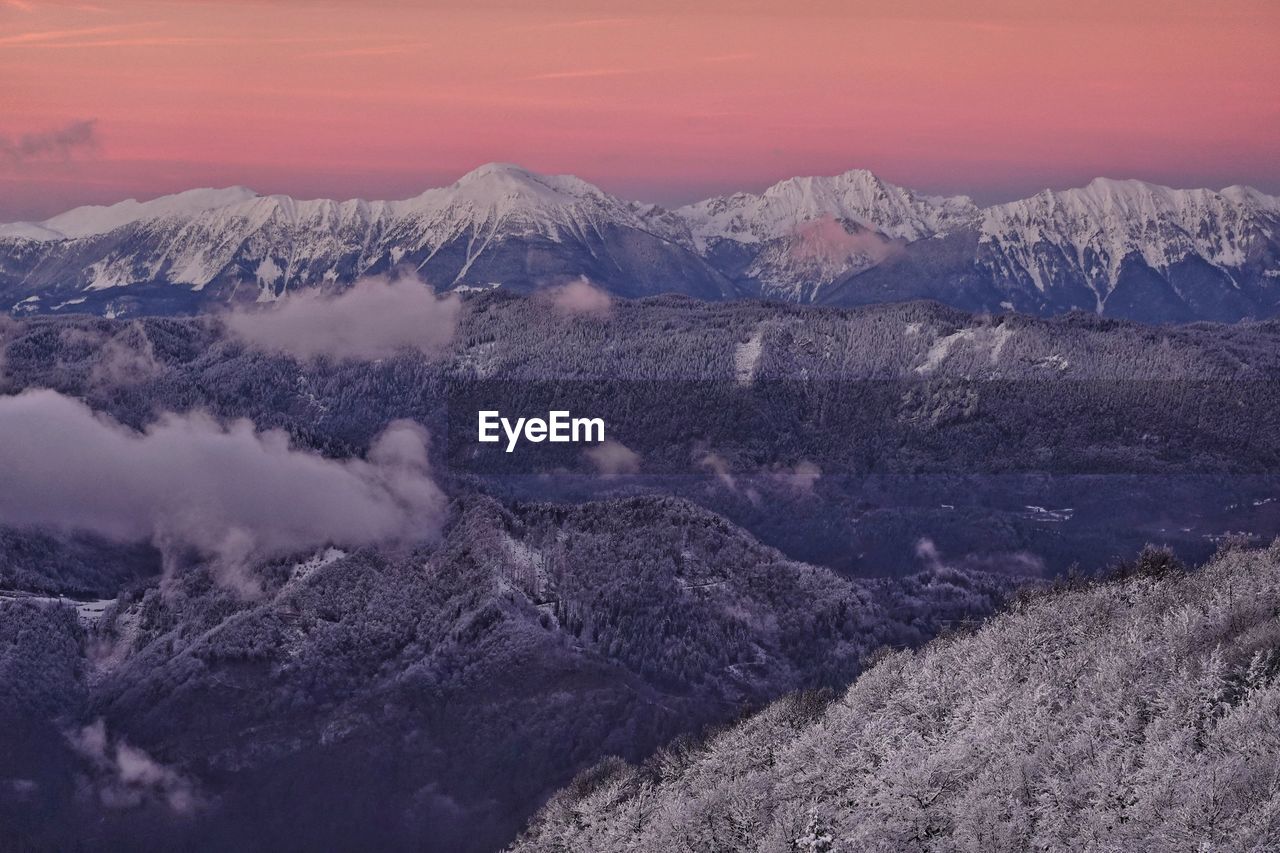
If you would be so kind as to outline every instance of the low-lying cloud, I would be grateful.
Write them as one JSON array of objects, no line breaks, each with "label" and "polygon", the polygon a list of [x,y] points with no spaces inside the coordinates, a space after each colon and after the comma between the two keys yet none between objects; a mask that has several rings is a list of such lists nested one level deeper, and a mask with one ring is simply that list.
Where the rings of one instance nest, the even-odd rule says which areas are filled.
[{"label": "low-lying cloud", "polygon": [[816,483],[822,477],[822,472],[819,466],[807,460],[802,460],[792,468],[783,467],[773,473],[774,478],[781,484],[797,492],[808,494],[812,494]]},{"label": "low-lying cloud", "polygon": [[612,299],[610,295],[592,284],[583,276],[569,283],[550,289],[548,294],[553,308],[560,313],[567,315],[588,315],[598,317],[607,317],[612,311]]},{"label": "low-lying cloud", "polygon": [[875,231],[860,229],[850,233],[844,225],[833,217],[828,216],[807,221],[797,226],[793,232],[788,251],[794,259],[809,263],[832,263],[847,264],[860,259],[867,265],[875,265],[903,252],[905,241],[891,239]]},{"label": "low-lying cloud", "polygon": [[983,572],[1020,578],[1039,578],[1047,576],[1047,568],[1042,558],[1028,551],[1007,552],[984,554],[968,554],[958,561],[946,560],[932,539],[924,537],[917,541],[915,552],[918,559],[928,571],[939,572],[949,570],[956,570],[967,573]]},{"label": "low-lying cloud", "polygon": [[720,482],[727,488],[731,490],[736,490],[737,484],[729,462],[725,457],[713,451],[707,451],[699,454],[695,452],[695,458],[697,465],[713,473]]},{"label": "low-lying cloud", "polygon": [[68,160],[77,153],[97,149],[96,119],[74,121],[60,128],[42,132],[22,134],[16,137],[0,135],[0,161],[14,166],[38,160]]},{"label": "low-lying cloud", "polygon": [[333,296],[314,289],[296,291],[268,308],[235,310],[225,318],[228,330],[245,344],[261,350],[288,354],[302,361],[325,357],[341,360],[374,360],[391,357],[405,351],[416,351],[431,357],[440,354],[454,338],[462,301],[455,295],[438,296],[418,278],[408,277],[392,280],[380,277],[361,280],[342,293]]},{"label": "low-lying cloud", "polygon": [[161,802],[178,815],[187,816],[198,810],[204,803],[194,783],[181,773],[154,760],[149,754],[119,738],[110,739],[104,721],[100,719],[91,724],[68,732],[66,736],[71,748],[88,764],[89,772],[82,780],[82,784],[93,793],[100,804],[109,809],[132,809],[149,802]]},{"label": "low-lying cloud", "polygon": [[190,556],[211,560],[216,578],[247,598],[260,591],[249,569],[253,561],[328,544],[406,543],[436,537],[444,518],[446,498],[429,476],[426,431],[410,421],[393,422],[374,442],[364,459],[333,460],[293,447],[283,431],[259,431],[244,418],[225,425],[204,414],[166,414],[139,433],[56,391],[38,390],[0,399],[0,471],[4,471],[4,487],[0,491],[0,524],[87,531],[122,541],[150,540],[165,554],[167,568]]},{"label": "low-lying cloud", "polygon": [[92,365],[88,377],[90,386],[100,389],[142,383],[164,375],[165,366],[157,357],[152,343],[143,324],[136,320],[120,329],[104,329],[100,327],[69,327],[60,331],[61,343],[87,347],[92,349]]},{"label": "low-lying cloud", "polygon": [[593,465],[601,477],[608,479],[623,475],[639,473],[642,456],[616,440],[608,439],[602,443],[584,450],[583,454]]}]

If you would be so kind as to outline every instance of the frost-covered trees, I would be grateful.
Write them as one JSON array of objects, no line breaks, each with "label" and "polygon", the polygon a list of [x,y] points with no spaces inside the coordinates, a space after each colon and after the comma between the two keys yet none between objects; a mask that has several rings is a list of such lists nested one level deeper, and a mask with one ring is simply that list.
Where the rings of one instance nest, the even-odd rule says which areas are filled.
[{"label": "frost-covered trees", "polygon": [[[1186,558],[1202,559],[1213,550],[1208,537],[1232,530],[1276,531],[1275,517],[1253,504],[1274,495],[1280,461],[1280,356],[1276,324],[1151,328],[1091,317],[977,317],[923,302],[842,310],[746,303],[709,304],[673,297],[616,302],[607,316],[562,314],[543,301],[494,292],[466,299],[451,350],[439,359],[410,352],[375,362],[295,359],[256,351],[228,336],[216,318],[151,318],[123,321],[78,317],[32,318],[4,332],[5,390],[45,386],[75,397],[137,429],[164,413],[204,410],[222,419],[249,418],[260,430],[282,428],[296,446],[334,457],[358,456],[393,419],[414,419],[432,432],[433,469],[504,498],[582,500],[640,490],[681,495],[719,512],[796,558],[863,575],[908,573],[916,568],[915,544],[926,535],[946,554],[1014,555],[1032,551],[1054,572],[1078,561],[1088,570],[1139,547],[1156,531]],[[446,458],[450,404],[481,380],[497,380],[606,418],[608,433],[638,455],[639,478],[602,478],[579,447],[539,468],[528,454],[495,454],[523,474],[535,467],[549,476],[521,479],[500,465],[482,480],[464,455]],[[738,348],[758,341],[750,383],[736,380]],[[1032,506],[1076,511],[1071,519],[1027,514]],[[88,586],[70,578],[45,586],[70,592]],[[701,464],[714,454],[724,476]],[[797,488],[796,471],[815,472]],[[1161,478],[1143,482],[1116,474]]]},{"label": "frost-covered trees", "polygon": [[[84,637],[69,603],[0,602],[0,699],[1,722],[8,690],[66,753],[66,736],[101,719],[112,744],[121,739],[210,795],[212,806],[155,822],[143,814],[129,837],[149,837],[166,847],[184,847],[197,838],[223,848],[270,847],[492,850],[511,839],[547,794],[606,755],[638,761],[671,739],[727,722],[796,688],[846,684],[880,648],[916,646],[953,620],[989,615],[1014,587],[1007,578],[938,569],[902,580],[856,580],[789,559],[718,516],[679,498],[634,498],[577,505],[508,505],[474,495],[457,500],[442,541],[412,549],[323,550],[253,566],[262,594],[247,600],[217,583],[206,565],[183,565],[159,582],[131,584]],[[96,836],[98,813],[73,814],[43,782],[52,806],[44,825],[61,840]],[[794,719],[809,719],[824,700],[810,693]],[[10,746],[0,725],[0,754]],[[326,814],[343,829],[313,819]]]},{"label": "frost-covered trees", "polygon": [[[94,724],[210,789],[218,806],[162,829],[232,850],[247,846],[487,848],[506,842],[548,792],[609,754],[634,763],[667,744],[642,770],[604,765],[552,802],[528,844],[556,848],[839,850],[1117,846],[1152,836],[1170,845],[1250,843],[1270,832],[1275,672],[1272,557],[1234,557],[1187,579],[1169,558],[1148,554],[1121,582],[1032,601],[975,635],[968,633],[1021,580],[1055,561],[1131,551],[1177,509],[1204,510],[1190,539],[1205,547],[1220,518],[1275,524],[1268,490],[1250,493],[1234,470],[1277,470],[1277,327],[1150,329],[1091,318],[976,317],[921,303],[843,311],[661,299],[615,303],[608,315],[563,315],[536,301],[495,293],[467,300],[452,352],[440,360],[407,353],[375,362],[294,359],[258,352],[224,336],[217,319],[31,319],[4,334],[4,388],[53,387],[137,429],[164,412],[197,409],[287,432],[295,444],[334,458],[360,456],[391,419],[408,418],[432,428],[439,460],[450,392],[483,378],[637,404],[630,423],[665,430],[636,445],[639,475],[604,479],[578,454],[545,477],[480,476],[462,466],[434,465],[454,504],[442,541],[407,553],[378,546],[338,556],[300,554],[252,567],[263,594],[243,601],[215,584],[205,566],[182,564],[160,582],[154,553],[46,532],[0,530],[0,588],[121,597],[83,644],[68,605],[1,609],[0,693],[67,753],[63,727]],[[67,816],[76,755],[47,772],[43,745],[23,772],[51,806],[29,820],[58,847],[100,815]],[[1038,473],[1041,464],[1171,472],[1158,483],[1085,475],[1064,483]],[[788,691],[805,690],[696,748],[678,736],[723,723]],[[834,704],[821,688],[844,689],[871,660],[884,659]],[[915,647],[943,630],[949,638],[920,654],[885,651]],[[737,381],[737,353],[749,343],[750,381]],[[986,475],[996,467],[1034,470],[1022,480]],[[672,383],[694,379],[712,392],[700,396]],[[869,397],[842,381],[876,379]],[[1201,463],[1218,481],[1191,480]]]},{"label": "frost-covered trees", "polygon": [[83,637],[73,608],[34,598],[21,598],[13,600],[0,600],[0,717],[11,714],[36,716],[60,714],[77,710],[83,698],[81,641]]},{"label": "frost-covered trees", "polygon": [[796,698],[785,699],[674,761],[661,757],[636,768],[616,765],[552,799],[517,850],[716,851],[811,849],[829,842],[831,850],[1271,850],[1280,846],[1280,627],[1280,549],[1229,550],[1200,571],[1140,571],[1113,581],[1031,598],[969,636],[938,640],[918,651],[893,654],[862,675],[840,699],[797,725]]}]

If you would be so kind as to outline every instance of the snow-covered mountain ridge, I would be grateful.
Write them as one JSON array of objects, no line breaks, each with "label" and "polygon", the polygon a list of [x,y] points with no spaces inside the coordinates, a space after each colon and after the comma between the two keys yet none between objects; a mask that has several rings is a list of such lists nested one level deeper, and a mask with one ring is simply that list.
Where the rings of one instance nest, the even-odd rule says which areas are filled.
[{"label": "snow-covered mountain ridge", "polygon": [[541,176],[511,164],[491,163],[473,170],[448,187],[429,189],[415,197],[399,201],[331,200],[300,200],[284,195],[261,195],[243,186],[223,189],[194,189],[144,202],[132,199],[108,206],[83,206],[41,222],[0,225],[0,238],[22,238],[43,241],[99,236],[135,224],[201,220],[211,222],[241,219],[262,222],[270,217],[295,225],[335,226],[355,218],[365,221],[417,219],[440,223],[439,215],[449,211],[453,223],[516,220],[522,224],[550,224],[580,208],[603,216],[639,224],[640,218],[625,204],[575,176]]},{"label": "snow-covered mountain ridge", "polygon": [[297,286],[341,286],[359,277],[402,269],[416,272],[438,289],[501,286],[526,291],[584,276],[617,295],[639,296],[672,291],[710,299],[750,296],[844,304],[932,298],[971,310],[1017,310],[1044,314],[1080,309],[1143,319],[1235,319],[1273,315],[1280,305],[1280,199],[1246,187],[1179,190],[1134,180],[1097,179],[1086,186],[981,208],[964,196],[933,196],[891,184],[864,170],[784,180],[759,194],[737,193],[670,210],[620,199],[577,177],[540,175],[508,163],[479,166],[453,184],[400,201],[304,200],[241,188],[193,190],[148,201],[79,208],[41,222],[0,225],[0,306],[20,313],[86,309],[105,313],[189,311],[209,302],[274,300]]}]

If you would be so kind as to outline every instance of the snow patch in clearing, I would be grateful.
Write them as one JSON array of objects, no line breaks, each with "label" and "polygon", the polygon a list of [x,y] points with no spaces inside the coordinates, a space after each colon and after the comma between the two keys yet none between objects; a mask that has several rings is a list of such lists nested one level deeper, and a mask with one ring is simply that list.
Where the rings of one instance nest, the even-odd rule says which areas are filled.
[{"label": "snow patch in clearing", "polygon": [[950,353],[953,347],[961,341],[971,338],[974,330],[966,329],[941,337],[936,340],[926,355],[924,362],[915,368],[915,373],[924,374],[932,372],[938,368]]},{"label": "snow patch in clearing", "polygon": [[88,656],[92,667],[91,679],[97,680],[115,670],[125,662],[135,647],[141,631],[141,615],[135,606],[117,612],[111,624],[114,637],[97,636],[91,644]]},{"label": "snow patch in clearing", "polygon": [[504,533],[501,540],[503,548],[509,561],[507,575],[515,581],[523,581],[532,586],[531,594],[536,601],[542,598],[549,585],[546,556],[539,550]]},{"label": "snow patch in clearing", "polygon": [[290,578],[291,583],[300,582],[321,568],[347,556],[346,552],[337,548],[330,547],[325,550],[317,553],[307,560],[297,564],[293,568]]},{"label": "snow patch in clearing", "polygon": [[100,621],[108,607],[116,603],[116,598],[98,600],[73,602],[81,625],[87,627]]},{"label": "snow patch in clearing", "polygon": [[1014,336],[1014,331],[1005,324],[994,327],[972,328],[964,329],[936,339],[926,354],[924,361],[914,369],[917,374],[928,374],[938,369],[947,358],[967,344],[974,361],[984,355],[991,366],[997,365],[1005,347]]},{"label": "snow patch in clearing", "polygon": [[734,356],[735,377],[738,382],[744,384],[750,384],[754,378],[762,353],[763,332],[762,328],[757,328],[749,340],[736,346]]}]

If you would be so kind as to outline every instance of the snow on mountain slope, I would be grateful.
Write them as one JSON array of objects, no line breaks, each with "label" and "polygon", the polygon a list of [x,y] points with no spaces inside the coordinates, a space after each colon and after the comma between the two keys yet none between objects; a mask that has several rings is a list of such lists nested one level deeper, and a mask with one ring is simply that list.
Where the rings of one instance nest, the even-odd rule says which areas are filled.
[{"label": "snow on mountain slope", "polygon": [[1089,285],[1101,305],[1118,282],[1124,260],[1136,255],[1151,269],[1166,275],[1174,264],[1193,256],[1226,270],[1239,268],[1256,258],[1265,241],[1274,240],[1280,224],[1280,200],[1250,188],[1231,187],[1220,192],[1204,189],[1179,190],[1140,181],[1098,178],[1082,188],[1056,192],[1049,189],[1025,200],[992,206],[983,211],[980,242],[991,249],[992,265],[1002,273],[1024,271],[1041,293],[1048,289],[1057,271],[1043,251],[1047,245],[1060,250],[1054,257]]},{"label": "snow on mountain slope", "polygon": [[708,200],[680,208],[676,212],[690,221],[694,236],[700,248],[715,238],[729,238],[740,242],[759,243],[789,235],[800,223],[830,218],[853,223],[895,239],[916,240],[977,219],[978,210],[969,198],[927,196],[883,181],[867,170],[852,170],[834,177],[797,177],[775,184],[759,195],[742,193]]},{"label": "snow on mountain slope", "polygon": [[408,268],[441,289],[501,283],[521,290],[586,276],[623,295],[642,295],[663,287],[710,299],[725,296],[728,283],[695,255],[657,230],[679,231],[679,223],[663,222],[663,214],[621,201],[573,176],[541,176],[509,164],[489,164],[472,171],[451,186],[429,190],[405,201],[298,200],[282,195],[261,196],[241,188],[195,191],[141,203],[130,201],[108,208],[83,208],[38,224],[24,223],[0,229],[0,292],[17,279],[23,288],[20,298],[53,304],[81,291],[98,292],[138,285],[184,285],[196,292],[215,285],[202,299],[273,301],[293,287],[344,284],[359,277]]},{"label": "snow on mountain slope", "polygon": [[21,222],[0,226],[0,238],[15,237],[38,240],[56,240],[100,235],[136,222],[169,218],[189,217],[204,211],[224,207],[255,198],[257,194],[243,186],[221,189],[194,189],[144,202],[131,199],[108,206],[89,206],[79,207],[39,223]]},{"label": "snow on mountain slope", "polygon": [[962,196],[949,198],[923,195],[883,181],[867,170],[853,170],[834,177],[803,177],[781,181],[758,195],[743,193],[702,201],[675,211],[688,222],[694,247],[706,256],[728,243],[751,254],[740,274],[759,282],[763,293],[807,302],[817,289],[843,276],[874,266],[898,251],[902,244],[975,222],[980,214],[970,199]]},{"label": "snow on mountain slope", "polygon": [[589,183],[571,175],[540,175],[512,164],[490,163],[471,171],[449,187],[428,190],[415,198],[392,205],[400,216],[433,215],[449,210],[459,222],[480,223],[511,219],[548,230],[597,217],[607,217],[640,228],[642,220],[630,210],[629,206]]},{"label": "snow on mountain slope", "polygon": [[[1243,287],[1240,278],[1257,279],[1250,266],[1263,265],[1263,276],[1275,278],[1280,230],[1280,200],[1248,187],[1178,190],[1139,181],[1099,179],[1080,189],[1045,191],[1030,198],[979,209],[967,197],[932,197],[886,183],[868,172],[857,170],[831,178],[791,178],[757,195],[741,193],[680,208],[677,213],[688,221],[694,248],[737,278],[755,283],[763,294],[799,301],[821,300],[829,286],[852,278],[906,252],[928,256],[935,251],[921,241],[938,236],[976,233],[979,245],[960,268],[947,271],[953,279],[974,275],[1011,298],[987,298],[1042,313],[1079,309],[1107,312],[1106,302],[1117,289],[1125,263],[1139,261],[1165,283],[1164,292],[1143,292],[1132,300],[1178,302],[1185,313],[1265,314],[1255,303],[1266,294],[1219,292]],[[905,273],[917,281],[903,283],[883,274],[870,301],[926,296],[964,302],[958,282],[942,281],[941,293],[920,289],[918,280],[939,272],[927,262]],[[1209,267],[1194,275],[1173,268],[1191,258]],[[966,304],[961,307],[995,309],[997,304]],[[867,297],[852,293],[856,303]]]},{"label": "snow on mountain slope", "polygon": [[0,237],[54,240],[102,235],[131,224],[182,219],[194,220],[210,226],[241,218],[257,228],[274,219],[293,225],[331,225],[356,215],[367,221],[386,214],[396,219],[421,219],[475,225],[513,219],[523,224],[540,226],[549,231],[589,214],[614,218],[639,227],[642,221],[624,204],[574,176],[541,176],[510,164],[492,163],[477,168],[449,187],[430,189],[416,197],[392,202],[298,200],[282,195],[261,196],[248,188],[196,189],[143,202],[132,199],[109,206],[89,206],[77,208],[39,223],[23,222],[0,226]]},{"label": "snow on mountain slope", "polygon": [[417,273],[438,289],[505,287],[524,292],[584,277],[610,293],[631,297],[673,292],[709,299],[759,295],[793,301],[850,305],[932,298],[966,310],[1016,310],[1044,315],[1080,310],[1149,321],[1267,317],[1280,311],[1280,200],[1251,188],[1177,190],[1138,181],[1095,180],[1083,188],[1055,191],[981,209],[965,196],[934,197],[888,183],[865,170],[782,181],[759,194],[737,193],[672,210],[621,200],[576,177],[540,175],[508,163],[479,166],[453,184],[400,201],[297,200],[283,195],[260,196],[247,189],[195,190],[150,201],[80,208],[39,223],[0,224],[0,307],[22,312],[169,313],[227,301],[273,301],[297,286],[341,287],[360,277],[400,270]]}]

